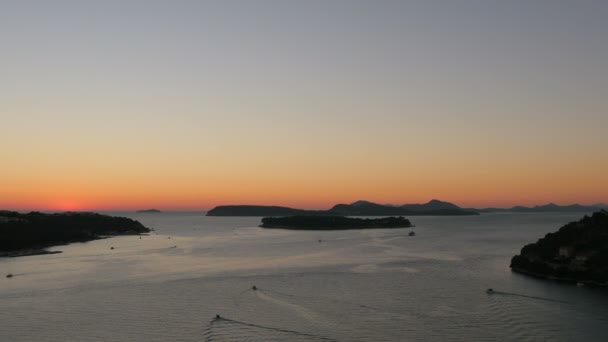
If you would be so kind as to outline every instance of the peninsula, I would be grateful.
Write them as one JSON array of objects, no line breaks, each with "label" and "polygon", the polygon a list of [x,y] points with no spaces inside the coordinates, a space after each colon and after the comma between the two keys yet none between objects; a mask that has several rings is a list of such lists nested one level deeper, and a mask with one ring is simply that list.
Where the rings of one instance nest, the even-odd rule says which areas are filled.
[{"label": "peninsula", "polygon": [[608,211],[602,210],[590,216],[584,216],[581,220],[567,224],[554,233],[550,233],[536,242],[523,247],[520,254],[513,257],[510,266],[513,271],[544,278],[561,280],[594,285],[608,285]]},{"label": "peninsula", "polygon": [[151,232],[138,221],[122,217],[115,217],[93,213],[85,213],[75,212],[48,214],[37,212],[31,212],[26,214],[10,211],[0,211],[0,257],[9,257],[55,253],[44,250],[48,247],[75,242],[84,242],[110,236],[123,235],[134,235]]},{"label": "peninsula", "polygon": [[475,210],[463,209],[451,203],[432,199],[429,203],[421,204],[387,205],[374,203],[367,201],[359,201],[349,204],[338,204],[327,210],[307,210],[276,206],[240,205],[236,205],[218,206],[207,212],[206,216],[318,216],[419,216],[423,215],[434,216],[449,216],[472,215],[480,215]]},{"label": "peninsula", "polygon": [[335,230],[358,229],[404,228],[412,227],[411,221],[403,217],[390,217],[373,219],[351,218],[340,216],[288,216],[286,217],[267,217],[263,218],[260,227],[267,228],[278,228],[300,230]]}]

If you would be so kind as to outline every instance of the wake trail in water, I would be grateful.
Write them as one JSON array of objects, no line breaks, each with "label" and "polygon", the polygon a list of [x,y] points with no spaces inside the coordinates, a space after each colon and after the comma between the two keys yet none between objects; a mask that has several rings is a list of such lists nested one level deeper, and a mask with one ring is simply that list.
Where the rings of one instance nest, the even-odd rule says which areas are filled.
[{"label": "wake trail in water", "polygon": [[235,308],[237,309],[239,308],[240,298],[242,295],[249,291],[251,291],[251,289],[246,289],[240,292],[236,295],[232,297]]},{"label": "wake trail in water", "polygon": [[[402,313],[398,313],[375,307],[363,304],[342,300],[330,298],[322,297],[305,296],[301,295],[296,295],[268,289],[264,289],[256,288],[261,294],[265,293],[267,296],[276,295],[292,298],[297,301],[311,304],[332,302],[337,304],[346,305],[367,311],[370,311],[389,316],[410,319],[412,315],[405,315]],[[300,305],[292,304],[298,307],[303,307]]]},{"label": "wake trail in water", "polygon": [[570,303],[566,301],[549,298],[534,296],[525,295],[516,293],[505,292],[499,291],[494,291],[490,294],[497,294],[501,295],[514,296],[539,300],[554,302],[559,303],[569,304]]},{"label": "wake trail in water", "polygon": [[264,293],[261,291],[257,290],[255,294],[259,298],[278,305],[288,308],[292,310],[299,315],[309,321],[319,325],[328,325],[328,322],[320,317],[318,313],[303,306],[292,302],[286,301]]},{"label": "wake trail in water", "polygon": [[304,299],[310,301],[319,301],[332,302],[354,306],[368,309],[376,311],[380,311],[385,312],[382,309],[362,304],[346,301],[331,298],[317,297],[305,296],[299,295],[289,294],[274,290],[264,289],[257,289],[263,292],[272,293],[288,297]]},{"label": "wake trail in water", "polygon": [[204,331],[203,336],[205,342],[222,341],[248,341],[256,337],[262,338],[265,341],[323,341],[340,342],[338,340],[318,335],[280,328],[265,326],[257,324],[239,321],[223,317],[216,317],[209,322],[207,327]]},{"label": "wake trail in water", "polygon": [[368,236],[352,238],[346,238],[328,239],[324,239],[321,241],[325,242],[342,241],[363,240],[378,239],[387,238],[408,237],[412,237],[407,234],[398,234],[400,235],[396,235],[376,236]]}]

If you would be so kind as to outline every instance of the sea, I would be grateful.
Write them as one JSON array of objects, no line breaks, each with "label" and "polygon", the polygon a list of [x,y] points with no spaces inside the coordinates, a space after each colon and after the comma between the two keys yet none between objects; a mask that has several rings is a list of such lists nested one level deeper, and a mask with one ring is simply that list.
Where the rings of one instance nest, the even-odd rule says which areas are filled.
[{"label": "sea", "polygon": [[[0,342],[33,341],[318,341],[608,341],[608,290],[534,278],[511,272],[510,259],[525,245],[585,215],[581,213],[492,213],[476,216],[410,217],[415,228],[330,231],[300,231],[258,228],[260,217],[208,217],[199,212],[133,213],[112,213],[136,219],[155,230],[148,236],[124,236],[54,247],[60,254],[0,259]],[[494,294],[485,293],[488,288],[494,288]]]}]

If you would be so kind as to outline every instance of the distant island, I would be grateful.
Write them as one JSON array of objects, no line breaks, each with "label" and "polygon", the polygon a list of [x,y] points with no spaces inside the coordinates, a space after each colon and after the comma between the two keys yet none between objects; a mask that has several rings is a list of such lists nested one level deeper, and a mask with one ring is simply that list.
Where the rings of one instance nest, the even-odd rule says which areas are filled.
[{"label": "distant island", "polygon": [[11,211],[0,211],[0,257],[9,257],[55,253],[44,250],[48,247],[75,242],[84,242],[110,236],[148,233],[150,230],[137,221],[122,217],[115,217],[93,213],[63,213],[49,214],[34,212],[24,214]]},{"label": "distant island", "polygon": [[390,217],[373,219],[351,218],[340,216],[314,216],[308,215],[306,216],[267,217],[262,219],[262,223],[259,227],[268,228],[277,228],[301,230],[335,230],[358,229],[402,228],[412,227],[411,221],[403,217]]},{"label": "distant island", "polygon": [[144,210],[139,210],[136,212],[141,213],[162,213],[162,211],[157,209],[146,209]]},{"label": "distant island", "polygon": [[549,204],[530,207],[522,206],[516,206],[509,208],[494,208],[472,209],[481,213],[502,212],[532,213],[543,212],[576,212],[589,213],[596,212],[603,209],[608,209],[607,205],[602,203],[598,203],[593,205],[582,205],[578,204],[566,205],[558,205],[553,203],[549,203]]},{"label": "distant island", "polygon": [[349,204],[338,204],[327,210],[308,210],[277,206],[237,205],[229,205],[216,207],[207,212],[206,216],[418,216],[422,215],[437,216],[444,215],[448,216],[465,215],[480,215],[475,210],[463,209],[451,203],[437,200],[432,200],[424,204],[386,205],[365,201],[359,201]]},{"label": "distant island", "polygon": [[362,200],[347,204],[338,204],[327,210],[309,210],[278,206],[248,205],[224,205],[215,207],[207,212],[206,216],[257,216],[261,217],[268,216],[392,216],[449,216],[478,215],[484,213],[504,212],[525,213],[545,213],[572,212],[591,213],[604,209],[608,209],[608,205],[601,203],[590,205],[573,204],[569,205],[559,205],[552,203],[530,207],[522,206],[516,206],[509,208],[462,208],[452,203],[435,199],[423,204],[408,204],[398,205],[380,204]]},{"label": "distant island", "polygon": [[324,211],[320,211],[297,209],[287,207],[275,206],[240,205],[226,205],[216,207],[210,210],[206,214],[206,216],[274,216],[315,215],[323,215]]},{"label": "distant island", "polygon": [[523,247],[520,254],[513,257],[510,266],[513,271],[527,274],[539,277],[569,281],[580,283],[608,286],[608,211],[602,210],[590,216],[585,216],[579,221],[569,223],[554,233],[550,233],[536,242]]}]

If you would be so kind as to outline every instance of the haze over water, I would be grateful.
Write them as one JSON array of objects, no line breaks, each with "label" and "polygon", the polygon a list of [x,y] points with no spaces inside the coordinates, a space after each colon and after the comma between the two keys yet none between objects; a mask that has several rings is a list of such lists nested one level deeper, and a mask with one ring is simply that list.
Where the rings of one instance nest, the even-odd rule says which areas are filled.
[{"label": "haze over water", "polygon": [[[412,217],[416,237],[406,236],[410,229],[331,231],[296,231],[256,228],[260,218],[205,217],[197,213],[165,213],[161,214],[126,214],[157,230],[151,235],[120,237],[52,248],[62,250],[61,254],[1,259],[0,269],[16,276],[0,280],[0,336],[7,341],[237,341],[256,338],[266,341],[505,341],[572,340],[603,341],[608,320],[608,296],[601,290],[536,279],[512,273],[508,267],[510,258],[524,245],[570,221],[580,218],[581,213],[537,214],[500,213],[461,217]],[[487,295],[485,291],[489,286],[502,293]],[[216,313],[228,319],[212,320]]]}]

